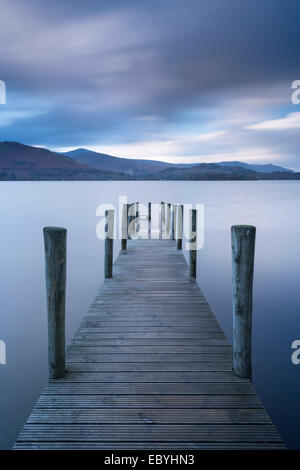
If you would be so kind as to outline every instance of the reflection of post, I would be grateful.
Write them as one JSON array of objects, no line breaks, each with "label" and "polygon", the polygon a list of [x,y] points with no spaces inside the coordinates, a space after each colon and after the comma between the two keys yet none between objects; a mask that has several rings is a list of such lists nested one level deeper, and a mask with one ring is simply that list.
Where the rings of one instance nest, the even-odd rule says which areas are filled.
[{"label": "reflection of post", "polygon": [[182,246],[183,230],[183,205],[177,205],[177,217],[176,215],[177,223],[176,235],[177,239],[177,248],[178,250],[182,250]]},{"label": "reflection of post", "polygon": [[195,209],[191,209],[190,212],[190,224],[189,257],[190,262],[189,266],[190,270],[190,276],[194,278],[196,278],[196,274],[197,252],[197,210]]},{"label": "reflection of post", "polygon": [[105,212],[105,278],[111,278],[113,269],[113,247],[114,225],[114,220],[115,210],[111,209],[106,211]]},{"label": "reflection of post", "polygon": [[256,227],[248,225],[237,225],[231,227],[232,247],[232,269],[233,291],[233,341],[234,363],[234,371],[239,377],[250,378],[252,373],[251,356],[252,316],[252,303],[253,281],[255,241]]},{"label": "reflection of post", "polygon": [[44,235],[45,255],[45,266],[46,286],[48,321],[48,362],[49,378],[56,379],[63,377],[65,373],[65,310],[66,288],[66,248],[67,232],[65,228],[51,227],[45,227],[43,231]]}]

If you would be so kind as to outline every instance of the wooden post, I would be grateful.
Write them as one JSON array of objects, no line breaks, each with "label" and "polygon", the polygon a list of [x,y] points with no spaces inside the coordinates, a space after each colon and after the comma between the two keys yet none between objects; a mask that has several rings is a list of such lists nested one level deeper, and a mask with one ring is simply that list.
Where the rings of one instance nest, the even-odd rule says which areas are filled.
[{"label": "wooden post", "polygon": [[166,203],[165,208],[166,217],[165,232],[165,238],[169,239],[170,238],[171,222],[171,205],[170,203]]},{"label": "wooden post", "polygon": [[176,217],[176,204],[172,204],[172,221],[171,225],[172,229],[171,236],[172,240],[175,240],[175,235],[176,219],[175,221]]},{"label": "wooden post", "polygon": [[139,202],[136,202],[136,226],[135,224],[136,229],[136,233],[138,233],[140,230],[140,215],[139,206]]},{"label": "wooden post", "polygon": [[163,238],[163,234],[165,230],[165,203],[163,202],[161,202],[161,238]]},{"label": "wooden post", "polygon": [[176,232],[177,242],[177,248],[178,250],[182,250],[182,246],[183,230],[183,210],[184,206],[182,205],[178,205],[177,208],[177,218],[176,216],[177,222],[177,228]]},{"label": "wooden post", "polygon": [[67,233],[66,229],[57,227],[45,227],[43,231],[44,236],[45,254],[45,266],[46,288],[48,319],[48,364],[49,378],[56,379],[63,377],[65,374],[65,310],[66,288],[66,247]]},{"label": "wooden post", "polygon": [[122,209],[122,236],[121,247],[122,251],[125,251],[127,249],[127,245],[128,227],[128,208],[129,204],[123,204]]},{"label": "wooden post", "polygon": [[111,278],[113,270],[113,246],[114,224],[114,220],[115,210],[111,209],[106,211],[105,212],[105,278]]},{"label": "wooden post", "polygon": [[133,214],[134,210],[134,204],[132,203],[127,205],[128,209],[127,214],[128,218],[127,220],[127,224],[128,240],[132,239],[132,234],[134,237],[134,230],[133,223],[132,223],[135,218],[135,215]]},{"label": "wooden post", "polygon": [[197,210],[195,209],[191,209],[190,212],[190,241],[189,239],[190,244],[194,244],[195,245],[192,250],[190,246],[189,249],[189,262],[190,260],[189,266],[190,276],[194,278],[196,278],[197,256],[197,251],[196,247],[197,239]]},{"label": "wooden post", "polygon": [[233,341],[234,363],[234,373],[240,377],[251,378],[252,373],[251,354],[252,330],[252,303],[253,281],[255,241],[256,227],[248,225],[237,225],[231,227],[232,253],[232,271],[233,293]]},{"label": "wooden post", "polygon": [[151,219],[151,202],[149,202],[148,205],[148,218],[150,222]]}]

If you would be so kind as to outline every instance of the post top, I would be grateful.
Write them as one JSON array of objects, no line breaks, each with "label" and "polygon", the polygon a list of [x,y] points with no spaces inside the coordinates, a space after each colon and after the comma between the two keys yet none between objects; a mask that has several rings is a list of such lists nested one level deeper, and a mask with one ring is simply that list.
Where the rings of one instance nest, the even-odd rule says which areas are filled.
[{"label": "post top", "polygon": [[239,228],[244,229],[256,229],[256,226],[252,225],[235,225],[231,226],[231,229]]},{"label": "post top", "polygon": [[67,229],[60,227],[54,227],[50,226],[48,227],[44,227],[43,231],[46,232],[67,232]]}]

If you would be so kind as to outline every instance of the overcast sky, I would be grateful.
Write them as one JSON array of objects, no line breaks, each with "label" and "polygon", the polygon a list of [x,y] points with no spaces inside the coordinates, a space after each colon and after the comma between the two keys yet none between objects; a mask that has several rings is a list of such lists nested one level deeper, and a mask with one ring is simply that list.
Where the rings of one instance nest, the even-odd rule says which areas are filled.
[{"label": "overcast sky", "polygon": [[0,106],[0,140],[11,140],[58,150],[84,147],[118,156],[158,159],[177,162],[214,162],[224,160],[237,160],[260,163],[271,162],[300,170],[300,105],[291,104],[292,82],[300,78],[300,0],[102,0],[0,0],[0,79],[7,83],[7,103]]}]

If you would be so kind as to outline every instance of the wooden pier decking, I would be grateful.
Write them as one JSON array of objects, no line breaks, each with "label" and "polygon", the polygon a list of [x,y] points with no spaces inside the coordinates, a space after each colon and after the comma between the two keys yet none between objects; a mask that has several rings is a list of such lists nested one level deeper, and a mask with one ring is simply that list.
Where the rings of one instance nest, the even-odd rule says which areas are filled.
[{"label": "wooden pier decking", "polygon": [[232,348],[215,318],[197,282],[189,278],[187,264],[181,251],[177,250],[175,242],[170,240],[129,240],[126,252],[121,252],[114,265],[114,277],[105,281],[67,350],[67,373],[62,379],[50,380],[15,443],[14,449],[279,449],[284,447],[280,437],[249,380],[236,377],[232,370]]}]

